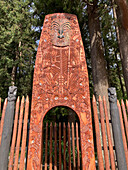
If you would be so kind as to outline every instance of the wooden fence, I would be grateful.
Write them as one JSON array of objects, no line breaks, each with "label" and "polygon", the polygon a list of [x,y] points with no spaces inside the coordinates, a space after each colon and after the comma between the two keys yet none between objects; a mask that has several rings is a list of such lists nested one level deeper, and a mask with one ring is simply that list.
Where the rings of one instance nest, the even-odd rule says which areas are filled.
[{"label": "wooden fence", "polygon": [[[23,170],[25,167],[25,161],[26,149],[27,133],[28,129],[27,128],[28,122],[29,104],[29,100],[28,96],[26,99],[26,103],[24,97],[22,97],[21,104],[18,96],[16,103],[15,115],[13,129],[12,139],[10,149],[9,158],[9,162],[8,169],[11,170],[13,169],[16,170],[19,168],[21,170]],[[7,104],[7,99],[5,99],[4,105],[3,107],[2,116],[0,124],[0,142],[1,144],[2,131],[4,120],[5,112]],[[23,128],[22,126],[23,124]],[[20,159],[20,163],[19,161]]]},{"label": "wooden fence", "polygon": [[[78,123],[72,124],[63,122],[61,123],[49,123],[44,124],[43,129],[43,136],[42,140],[43,144],[42,149],[42,169],[46,170],[49,169],[55,169],[53,170],[62,169],[82,169],[81,160],[81,153],[80,140],[79,125]],[[111,169],[114,170],[119,167],[117,167],[116,156],[114,148],[114,143],[113,139],[111,121],[108,112],[105,99],[104,97],[103,100],[99,96],[99,100],[97,103],[93,95],[92,106],[93,109],[92,116],[94,119],[93,129],[94,137],[94,143],[96,143],[95,152],[96,153],[97,169],[102,170],[107,169],[107,170]],[[27,96],[26,99],[22,96],[21,102],[18,96],[16,103],[13,130],[11,143],[9,156],[8,169],[10,170],[14,169],[15,170],[19,169],[22,170],[26,167],[27,151],[28,122],[29,110],[29,99]],[[128,126],[128,102],[126,99],[126,105],[122,99],[121,104],[117,100],[117,107],[118,105],[120,119],[123,142],[125,153],[127,165],[128,168]],[[7,105],[7,100],[6,98],[2,108],[1,104],[1,98],[0,100],[0,114],[2,110],[2,115],[0,123],[0,142],[1,144],[2,130],[3,130],[4,118]]]},{"label": "wooden fence", "polygon": [[48,170],[47,169],[53,170],[51,169],[57,170],[57,169],[61,170],[63,169],[67,170],[66,169],[72,170],[70,169],[78,169],[78,170],[82,169],[81,164],[81,156],[79,130],[79,126],[77,122],[75,124],[73,123],[69,124],[71,123],[66,124],[65,122],[61,122],[57,123],[53,123],[55,124],[49,123],[51,124],[46,123],[46,125],[42,128],[44,128],[43,133],[43,145],[44,147],[42,148],[43,152],[42,161],[42,169]]},{"label": "wooden fence", "polygon": [[[107,169],[107,170],[111,169],[114,170],[117,168],[116,155],[114,149],[114,143],[113,139],[111,122],[110,117],[109,119],[106,103],[105,97],[104,99],[103,97],[103,101],[99,95],[99,99],[98,103],[99,107],[98,109],[97,104],[95,97],[93,95],[93,101],[92,99],[93,106],[93,110],[95,126],[96,142],[97,153],[98,163],[98,169],[101,170]],[[127,112],[128,110],[128,101],[126,101],[126,108],[125,107],[123,100],[121,102],[121,107],[119,102],[117,99],[117,107],[118,105],[120,119],[123,142],[127,166],[128,169],[128,149],[127,145],[128,141],[128,135],[127,137],[128,131],[128,122],[126,110],[127,107]]]}]

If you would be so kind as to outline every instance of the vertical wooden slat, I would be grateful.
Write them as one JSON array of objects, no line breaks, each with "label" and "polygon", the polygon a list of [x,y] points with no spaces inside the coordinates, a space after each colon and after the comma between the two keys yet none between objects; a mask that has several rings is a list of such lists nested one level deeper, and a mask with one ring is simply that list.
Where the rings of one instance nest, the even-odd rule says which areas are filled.
[{"label": "vertical wooden slat", "polygon": [[98,118],[97,107],[97,106],[95,97],[93,94],[93,103],[92,101],[93,105],[94,119],[95,125],[96,139],[97,150],[98,160],[99,170],[104,170],[103,158],[102,153],[101,141],[100,136],[99,120]]},{"label": "vertical wooden slat", "polygon": [[5,114],[7,105],[7,97],[4,102],[4,104],[2,112],[2,116],[0,124],[0,144],[1,146],[2,133],[3,129],[4,121]]},{"label": "vertical wooden slat", "polygon": [[53,132],[52,121],[50,124],[50,159],[49,166],[49,170],[52,170],[52,130]]},{"label": "vertical wooden slat", "polygon": [[0,99],[0,115],[1,113],[1,97]]},{"label": "vertical wooden slat", "polygon": [[77,169],[76,168],[76,164],[75,155],[75,145],[74,132],[74,123],[72,121],[72,142],[73,156],[73,170]]},{"label": "vertical wooden slat", "polygon": [[55,156],[54,163],[54,170],[57,170],[57,126],[55,121],[54,131],[55,137],[55,141],[54,150],[55,152],[54,151]]},{"label": "vertical wooden slat", "polygon": [[64,170],[66,170],[66,126],[64,121],[63,125],[63,129],[64,143],[64,156],[63,154],[64,158],[63,156],[64,160]]},{"label": "vertical wooden slat", "polygon": [[103,99],[104,109],[106,121],[106,125],[108,140],[110,155],[111,165],[111,169],[114,170],[115,170],[115,163],[114,154],[112,142],[111,132],[110,131],[109,120],[107,108],[105,97],[104,95]]},{"label": "vertical wooden slat", "polygon": [[17,170],[18,168],[18,162],[19,156],[20,142],[21,138],[22,124],[23,118],[24,104],[24,97],[23,95],[21,102],[20,112],[19,121],[18,132],[17,137],[16,150],[15,155],[14,170]]},{"label": "vertical wooden slat", "polygon": [[29,106],[29,99],[27,95],[25,107],[24,123],[23,129],[22,142],[21,151],[20,164],[20,168],[18,169],[23,170],[24,169],[25,161],[24,163],[25,155],[26,144],[27,134],[27,126],[28,120]]},{"label": "vertical wooden slat", "polygon": [[109,163],[109,158],[107,146],[106,135],[105,129],[104,114],[102,102],[101,96],[99,96],[99,108],[100,110],[101,124],[102,135],[103,141],[104,153],[105,161],[105,165],[107,170],[111,169],[110,168]]},{"label": "vertical wooden slat", "polygon": [[48,121],[46,124],[46,128],[45,141],[45,170],[47,170],[47,155],[48,141]]},{"label": "vertical wooden slat", "polygon": [[128,100],[126,100],[126,103],[127,113],[128,115]]},{"label": "vertical wooden slat", "polygon": [[59,170],[61,170],[61,122],[59,122]]},{"label": "vertical wooden slat", "polygon": [[68,169],[71,170],[71,147],[70,134],[70,123],[68,121],[68,148],[69,160]]},{"label": "vertical wooden slat", "polygon": [[121,100],[121,104],[123,112],[124,119],[125,127],[126,134],[127,138],[127,143],[128,141],[128,123],[127,116],[125,108],[124,102],[125,101]]},{"label": "vertical wooden slat", "polygon": [[78,128],[78,122],[76,122],[76,138],[77,152],[77,170],[80,170],[80,156],[79,153],[80,155],[79,148],[79,141]]},{"label": "vertical wooden slat", "polygon": [[43,151],[44,147],[43,149],[44,145],[43,147],[44,137],[44,127],[42,122],[42,139],[41,146],[42,150],[41,157],[41,169],[43,169],[42,166],[43,161],[42,163],[43,160]]},{"label": "vertical wooden slat", "polygon": [[127,165],[127,169],[128,167],[128,151],[126,139],[124,127],[122,115],[121,108],[119,101],[117,99],[117,104],[119,112],[120,121],[121,127],[122,136],[124,148],[126,161]]},{"label": "vertical wooden slat", "polygon": [[19,105],[20,101],[18,96],[16,104],[15,117],[13,130],[13,134],[11,148],[10,152],[9,165],[8,170],[12,170],[13,168],[13,166],[14,152],[16,140],[17,131],[18,121],[19,109]]}]

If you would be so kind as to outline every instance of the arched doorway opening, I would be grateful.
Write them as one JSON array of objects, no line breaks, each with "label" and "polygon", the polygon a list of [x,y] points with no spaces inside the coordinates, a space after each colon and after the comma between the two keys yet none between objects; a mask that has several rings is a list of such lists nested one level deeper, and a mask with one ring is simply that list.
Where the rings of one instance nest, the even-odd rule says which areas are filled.
[{"label": "arched doorway opening", "polygon": [[62,170],[73,169],[78,170],[82,169],[81,156],[81,152],[80,131],[80,123],[79,119],[77,115],[73,110],[68,107],[62,106],[57,106],[59,107],[55,107],[48,111],[43,120],[43,129],[42,134],[43,132],[42,139],[42,169],[46,170],[47,169]]}]

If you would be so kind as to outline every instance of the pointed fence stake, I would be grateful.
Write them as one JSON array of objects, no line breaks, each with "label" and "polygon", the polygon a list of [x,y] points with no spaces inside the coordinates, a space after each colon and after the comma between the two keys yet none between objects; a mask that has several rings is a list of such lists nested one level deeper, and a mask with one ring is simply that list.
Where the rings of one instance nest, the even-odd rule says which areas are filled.
[{"label": "pointed fence stake", "polygon": [[100,95],[99,98],[99,107],[100,113],[101,123],[102,135],[103,143],[104,151],[105,165],[107,170],[111,169],[110,168],[109,162],[109,158],[107,146],[106,134],[105,129],[104,114],[102,100]]},{"label": "pointed fence stake", "polygon": [[97,106],[95,97],[93,94],[93,103],[92,101],[93,105],[94,119],[95,125],[96,139],[97,150],[98,160],[99,170],[104,170],[103,156],[102,155],[101,140],[100,134],[99,121],[98,117]]},{"label": "pointed fence stake", "polygon": [[0,150],[0,170],[6,170],[8,166],[8,158],[10,145],[11,139],[12,129],[13,125],[14,111],[15,102],[16,98],[17,88],[18,87],[12,86],[9,87],[8,96],[8,103],[6,109],[4,120],[4,122],[2,136]]},{"label": "pointed fence stake", "polygon": [[106,121],[106,125],[108,140],[110,155],[111,165],[111,169],[114,170],[115,170],[115,162],[113,148],[111,135],[109,123],[109,120],[107,108],[105,97],[104,95],[103,99],[104,109]]},{"label": "pointed fence stake", "polygon": [[15,117],[13,131],[12,141],[10,153],[9,165],[8,170],[12,170],[13,169],[13,165],[14,153],[16,140],[17,130],[18,122],[19,108],[20,101],[19,100],[19,96],[17,99],[16,106]]},{"label": "pointed fence stake", "polygon": [[1,141],[3,129],[4,121],[5,113],[7,105],[7,97],[4,102],[4,104],[2,112],[2,116],[0,124],[0,144],[1,146]]}]

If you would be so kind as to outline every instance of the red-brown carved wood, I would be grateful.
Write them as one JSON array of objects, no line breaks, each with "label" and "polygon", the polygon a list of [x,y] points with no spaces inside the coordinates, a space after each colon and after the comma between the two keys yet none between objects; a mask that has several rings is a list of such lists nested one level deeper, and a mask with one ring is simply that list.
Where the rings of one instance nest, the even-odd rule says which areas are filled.
[{"label": "red-brown carved wood", "polygon": [[81,149],[82,151],[82,169],[93,170],[95,169],[94,147],[93,144],[92,123],[91,118],[90,101],[89,86],[88,75],[83,44],[77,19],[76,15],[59,13],[55,14],[51,14],[46,16],[44,22],[39,44],[36,60],[33,85],[32,101],[31,118],[30,123],[29,144],[27,168],[27,170],[37,169],[41,169],[41,154],[42,146],[41,146],[43,118],[50,109],[56,106],[61,106],[59,105],[67,106],[74,110],[77,114],[80,120]]}]

